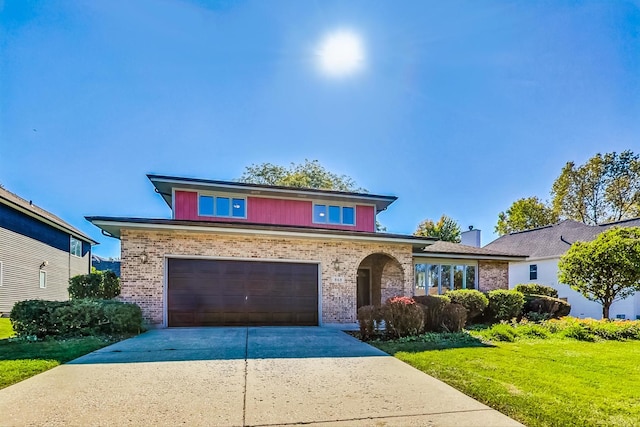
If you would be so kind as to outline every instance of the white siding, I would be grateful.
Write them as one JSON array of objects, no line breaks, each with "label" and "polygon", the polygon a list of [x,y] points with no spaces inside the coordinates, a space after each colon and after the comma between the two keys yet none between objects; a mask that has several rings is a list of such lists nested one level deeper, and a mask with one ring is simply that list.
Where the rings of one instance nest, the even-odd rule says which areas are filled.
[{"label": "white siding", "polygon": [[[0,228],[0,261],[3,265],[3,281],[0,287],[0,314],[9,313],[15,302],[28,299],[66,300],[68,296],[67,288],[69,278],[75,275],[89,273],[90,257],[88,252],[83,258],[73,257],[66,251],[59,250],[33,239],[5,229]],[[46,260],[49,264],[42,269],[47,272],[47,289],[40,289],[39,278],[40,265]]]},{"label": "white siding", "polygon": [[[537,283],[553,287],[557,290],[560,298],[566,298],[571,305],[571,316],[583,318],[591,318],[600,319],[602,316],[602,307],[599,303],[588,300],[578,292],[572,289],[567,285],[558,282],[558,258],[544,260],[537,260],[521,262],[510,262],[509,267],[509,287],[514,288],[517,284],[526,283]],[[640,292],[624,300],[616,302],[610,307],[610,317],[615,319],[617,315],[625,315],[626,319],[634,320],[640,313]],[[529,266],[536,263],[538,273],[537,280],[529,280]]]}]

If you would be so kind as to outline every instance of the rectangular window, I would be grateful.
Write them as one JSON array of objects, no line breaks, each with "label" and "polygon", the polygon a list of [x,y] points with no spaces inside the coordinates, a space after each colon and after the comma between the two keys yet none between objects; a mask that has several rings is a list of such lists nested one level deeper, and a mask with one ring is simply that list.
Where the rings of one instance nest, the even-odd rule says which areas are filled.
[{"label": "rectangular window", "polygon": [[475,278],[476,274],[475,273],[476,267],[474,266],[467,265],[466,268],[466,289],[475,289]]},{"label": "rectangular window", "polygon": [[40,274],[39,279],[40,288],[45,289],[46,287],[46,271],[40,270],[39,273]]},{"label": "rectangular window", "polygon": [[532,264],[530,265],[529,280],[537,280],[537,266],[536,264]]},{"label": "rectangular window", "polygon": [[441,272],[440,276],[441,286],[441,293],[443,294],[450,290],[452,285],[451,280],[452,266],[450,265],[441,265]]},{"label": "rectangular window", "polygon": [[232,201],[232,216],[235,217],[243,218],[246,216],[245,211],[245,200],[243,199],[237,198],[233,198]]},{"label": "rectangular window", "polygon": [[226,197],[216,197],[215,203],[216,203],[215,209],[216,215],[217,216],[223,216],[227,217],[230,216],[230,199]]},{"label": "rectangular window", "polygon": [[427,264],[415,264],[415,295],[425,295],[426,291],[426,270]]},{"label": "rectangular window", "polygon": [[327,221],[327,209],[326,205],[314,205],[314,213],[313,222],[320,223],[326,223]]},{"label": "rectangular window", "polygon": [[439,265],[427,265],[427,271],[428,295],[439,295]]},{"label": "rectangular window", "polygon": [[329,206],[328,209],[328,216],[329,220],[328,222],[332,224],[340,224],[341,222],[341,208],[338,206]]},{"label": "rectangular window", "polygon": [[199,216],[213,216],[214,212],[214,198],[211,196],[205,196],[201,195],[199,198]]},{"label": "rectangular window", "polygon": [[352,226],[355,225],[355,208],[351,206],[325,205],[320,204],[314,204],[313,209],[313,223],[324,223],[340,225],[348,225]]},{"label": "rectangular window", "polygon": [[355,225],[355,209],[352,207],[344,207],[342,208],[343,216],[343,224],[348,225]]},{"label": "rectangular window", "polygon": [[454,289],[465,289],[466,287],[465,267],[462,265],[457,265],[455,266],[454,267]]},{"label": "rectangular window", "polygon": [[70,254],[79,257],[83,256],[82,255],[82,243],[80,240],[73,238],[75,237],[70,237]]}]

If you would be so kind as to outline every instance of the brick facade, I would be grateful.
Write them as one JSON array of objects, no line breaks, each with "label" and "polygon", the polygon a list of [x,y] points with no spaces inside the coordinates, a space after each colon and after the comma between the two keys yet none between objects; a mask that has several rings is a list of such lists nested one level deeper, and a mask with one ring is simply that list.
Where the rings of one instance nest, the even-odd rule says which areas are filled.
[{"label": "brick facade", "polygon": [[[155,325],[163,325],[164,315],[164,287],[166,258],[173,255],[186,256],[273,260],[298,260],[318,262],[321,275],[321,318],[323,323],[347,323],[356,321],[356,273],[363,260],[373,254],[385,254],[381,273],[380,296],[382,300],[395,295],[412,295],[413,281],[412,248],[408,243],[385,243],[315,238],[232,235],[217,233],[154,231],[123,229],[121,233],[121,266],[122,300],[138,304],[142,309],[145,322]],[[147,255],[148,261],[142,264],[142,253]],[[381,265],[369,259],[372,266]]]},{"label": "brick facade", "polygon": [[478,261],[479,277],[478,283],[480,291],[485,292],[497,289],[509,289],[509,279],[508,275],[509,271],[509,263],[506,261]]}]

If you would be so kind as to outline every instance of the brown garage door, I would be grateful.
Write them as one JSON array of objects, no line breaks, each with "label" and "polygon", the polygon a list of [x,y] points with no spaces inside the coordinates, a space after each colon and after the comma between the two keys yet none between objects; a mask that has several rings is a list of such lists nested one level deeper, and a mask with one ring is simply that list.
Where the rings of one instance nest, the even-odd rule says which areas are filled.
[{"label": "brown garage door", "polygon": [[277,325],[318,325],[318,269],[317,264],[246,261],[188,259],[168,259],[168,326],[190,326]]}]

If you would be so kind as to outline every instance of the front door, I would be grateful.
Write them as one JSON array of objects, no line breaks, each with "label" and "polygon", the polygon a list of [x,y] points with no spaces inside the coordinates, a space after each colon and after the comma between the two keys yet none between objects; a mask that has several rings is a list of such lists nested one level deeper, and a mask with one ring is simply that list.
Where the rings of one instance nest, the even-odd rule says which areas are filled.
[{"label": "front door", "polygon": [[358,310],[361,306],[371,305],[371,271],[368,269],[358,269],[357,274],[357,306]]}]

